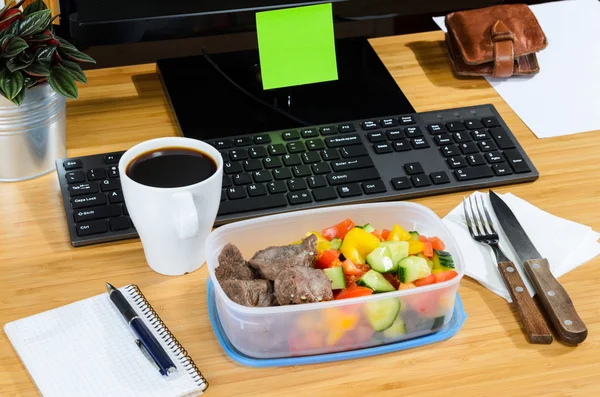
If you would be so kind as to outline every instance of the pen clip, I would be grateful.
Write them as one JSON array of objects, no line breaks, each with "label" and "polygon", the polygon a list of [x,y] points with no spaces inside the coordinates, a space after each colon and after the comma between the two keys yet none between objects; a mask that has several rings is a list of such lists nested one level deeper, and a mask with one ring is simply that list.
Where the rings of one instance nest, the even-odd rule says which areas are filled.
[{"label": "pen clip", "polygon": [[156,369],[160,371],[160,367],[159,366],[156,362],[151,356],[139,339],[136,339],[135,342],[142,353],[156,368]]}]

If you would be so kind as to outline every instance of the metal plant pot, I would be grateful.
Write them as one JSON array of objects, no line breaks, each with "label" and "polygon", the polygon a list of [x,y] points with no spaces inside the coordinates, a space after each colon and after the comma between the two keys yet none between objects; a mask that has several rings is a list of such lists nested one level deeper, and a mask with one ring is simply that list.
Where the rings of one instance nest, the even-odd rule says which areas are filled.
[{"label": "metal plant pot", "polygon": [[53,170],[57,159],[66,157],[66,101],[64,97],[54,91],[47,82],[27,91],[21,105],[17,106],[0,95],[0,182],[22,181],[40,176]]}]

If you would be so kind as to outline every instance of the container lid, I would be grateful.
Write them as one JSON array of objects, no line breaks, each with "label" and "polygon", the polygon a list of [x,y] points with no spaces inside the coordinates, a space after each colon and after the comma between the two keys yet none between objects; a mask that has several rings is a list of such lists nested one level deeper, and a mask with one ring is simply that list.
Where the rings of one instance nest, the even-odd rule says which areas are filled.
[{"label": "container lid", "polygon": [[208,292],[208,307],[209,317],[218,341],[229,357],[239,364],[252,367],[274,367],[304,365],[346,360],[365,357],[399,351],[422,346],[448,339],[456,334],[461,328],[467,316],[464,309],[458,293],[452,318],[448,324],[436,332],[428,335],[391,344],[377,346],[349,351],[318,355],[284,358],[262,359],[250,357],[238,351],[230,342],[221,326],[216,307],[213,282],[209,278],[207,282]]}]

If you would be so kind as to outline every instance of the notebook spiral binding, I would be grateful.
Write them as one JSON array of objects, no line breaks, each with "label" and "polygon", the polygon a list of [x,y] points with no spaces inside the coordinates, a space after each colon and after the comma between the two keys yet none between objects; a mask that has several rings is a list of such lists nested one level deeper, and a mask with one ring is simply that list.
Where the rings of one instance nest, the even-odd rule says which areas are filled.
[{"label": "notebook spiral binding", "polygon": [[142,315],[146,317],[150,322],[152,327],[157,331],[159,337],[167,343],[167,347],[174,353],[185,370],[192,378],[195,383],[205,391],[209,384],[191,357],[186,350],[169,330],[136,284],[131,284],[125,288],[141,311]]}]

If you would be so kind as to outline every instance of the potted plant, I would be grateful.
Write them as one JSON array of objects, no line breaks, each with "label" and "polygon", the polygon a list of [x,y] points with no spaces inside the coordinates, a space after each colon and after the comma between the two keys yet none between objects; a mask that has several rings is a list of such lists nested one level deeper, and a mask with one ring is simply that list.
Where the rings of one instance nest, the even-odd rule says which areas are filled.
[{"label": "potted plant", "polygon": [[79,50],[69,42],[55,35],[52,22],[55,18],[42,0],[36,0],[21,11],[22,1],[15,4],[14,0],[10,0],[0,11],[0,106],[0,181],[13,181],[29,179],[46,173],[54,169],[55,160],[66,156],[66,98],[76,99],[78,95],[77,82],[86,83],[86,77],[78,62],[96,63],[93,59]]}]

